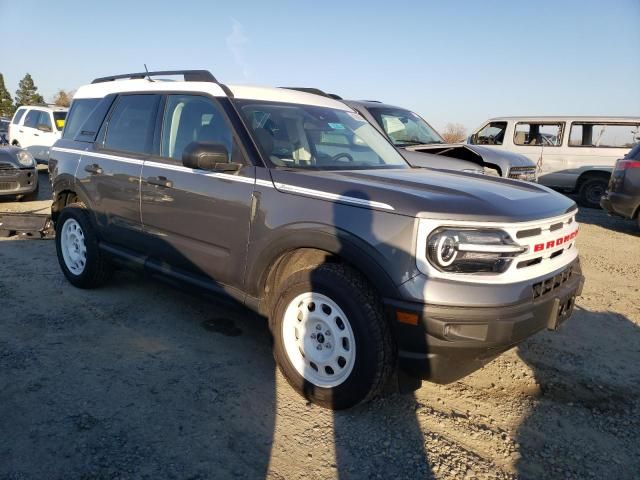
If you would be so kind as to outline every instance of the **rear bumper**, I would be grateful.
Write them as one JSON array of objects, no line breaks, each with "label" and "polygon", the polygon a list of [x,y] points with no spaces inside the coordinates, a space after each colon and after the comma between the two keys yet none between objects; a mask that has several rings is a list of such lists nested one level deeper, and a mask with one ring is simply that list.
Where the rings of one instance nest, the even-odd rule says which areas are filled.
[{"label": "rear bumper", "polygon": [[[449,383],[457,380],[480,368],[503,352],[515,346],[537,332],[546,328],[555,329],[571,316],[576,297],[581,295],[584,279],[577,260],[561,273],[546,279],[540,288],[540,281],[531,285],[531,299],[514,305],[491,307],[467,307],[463,306],[445,307],[390,300],[385,301],[388,311],[393,317],[398,342],[400,367],[405,373],[438,383]],[[417,325],[399,322],[398,312],[409,314],[403,318],[417,319]]]},{"label": "rear bumper", "polygon": [[637,195],[632,195],[616,192],[607,192],[601,199],[600,203],[601,207],[610,213],[610,214],[617,215],[627,218],[632,218],[640,203],[640,197]]},{"label": "rear bumper", "polygon": [[32,168],[28,169],[21,169],[10,175],[4,174],[0,175],[0,196],[9,195],[19,195],[34,192],[38,185],[38,174],[36,168]]}]

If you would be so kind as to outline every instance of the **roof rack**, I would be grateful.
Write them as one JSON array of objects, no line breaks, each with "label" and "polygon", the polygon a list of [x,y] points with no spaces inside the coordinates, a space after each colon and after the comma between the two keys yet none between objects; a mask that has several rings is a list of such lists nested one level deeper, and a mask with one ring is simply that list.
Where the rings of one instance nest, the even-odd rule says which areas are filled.
[{"label": "roof rack", "polygon": [[185,82],[206,82],[219,83],[213,75],[208,70],[171,70],[169,71],[163,71],[141,72],[117,75],[97,78],[92,81],[91,84],[101,83],[118,80],[119,79],[142,79],[153,76],[172,75],[182,75]]},{"label": "roof rack", "polygon": [[331,98],[337,100],[342,100],[342,98],[336,94],[328,93],[321,90],[317,88],[309,87],[279,87],[281,88],[309,93],[326,97]]}]

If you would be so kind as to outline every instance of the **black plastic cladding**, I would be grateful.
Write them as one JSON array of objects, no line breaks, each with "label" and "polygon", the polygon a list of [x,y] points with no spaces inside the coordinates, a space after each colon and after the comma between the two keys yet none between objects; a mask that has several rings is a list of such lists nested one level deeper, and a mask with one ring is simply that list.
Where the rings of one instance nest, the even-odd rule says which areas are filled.
[{"label": "black plastic cladding", "polygon": [[167,71],[137,72],[96,78],[91,82],[92,84],[101,83],[112,81],[119,79],[143,79],[148,77],[166,75],[182,75],[185,82],[206,82],[219,83],[215,77],[207,70],[169,70]]}]

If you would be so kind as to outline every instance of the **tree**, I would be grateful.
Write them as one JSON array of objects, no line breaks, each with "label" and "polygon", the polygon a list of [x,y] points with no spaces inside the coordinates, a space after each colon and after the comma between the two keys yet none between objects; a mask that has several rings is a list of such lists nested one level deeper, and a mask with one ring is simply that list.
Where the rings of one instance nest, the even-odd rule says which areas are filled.
[{"label": "tree", "polygon": [[458,123],[448,123],[443,131],[442,136],[446,143],[456,143],[464,141],[466,138],[466,130],[464,126]]},{"label": "tree", "polygon": [[5,85],[3,76],[0,72],[0,116],[11,117],[15,110],[12,97],[11,96]]},{"label": "tree", "polygon": [[25,105],[44,104],[44,99],[37,91],[37,89],[30,74],[28,72],[23,79],[19,83],[19,87],[16,93],[15,103],[17,107]]},{"label": "tree", "polygon": [[53,102],[56,106],[65,107],[69,107],[73,96],[73,91],[66,91],[60,88],[53,98]]}]

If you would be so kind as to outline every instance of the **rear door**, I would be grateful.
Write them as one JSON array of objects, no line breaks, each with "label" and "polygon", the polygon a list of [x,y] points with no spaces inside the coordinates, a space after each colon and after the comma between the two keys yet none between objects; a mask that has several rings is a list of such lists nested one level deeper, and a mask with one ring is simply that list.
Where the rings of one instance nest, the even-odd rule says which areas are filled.
[{"label": "rear door", "polygon": [[[170,263],[175,269],[186,271],[214,284],[238,286],[242,285],[249,232],[251,206],[255,180],[255,167],[248,164],[219,101],[209,97],[190,94],[175,94],[166,96],[158,155],[144,162],[141,187],[141,209],[144,228],[150,237],[149,252],[156,260]],[[182,154],[186,146],[193,141],[222,143],[230,153],[229,159],[244,165],[234,174],[193,169],[182,166]]]},{"label": "rear door", "polygon": [[156,94],[125,94],[116,98],[97,136],[98,140],[83,154],[77,170],[76,181],[80,183],[93,203],[91,207],[95,213],[100,235],[106,241],[132,250],[141,251],[145,249],[140,216],[140,178],[143,162],[151,154],[159,104],[161,96]]},{"label": "rear door", "polygon": [[56,141],[58,137],[52,120],[51,112],[47,111],[41,110],[36,124],[36,128],[32,130],[32,135],[33,141],[30,150],[35,158],[40,161],[47,161],[49,156],[49,149]]}]

